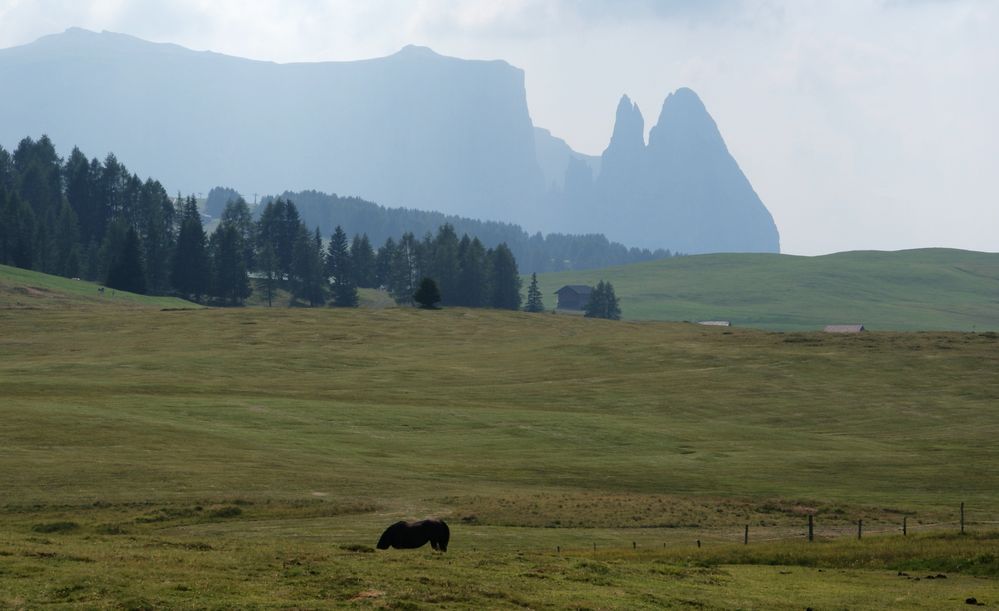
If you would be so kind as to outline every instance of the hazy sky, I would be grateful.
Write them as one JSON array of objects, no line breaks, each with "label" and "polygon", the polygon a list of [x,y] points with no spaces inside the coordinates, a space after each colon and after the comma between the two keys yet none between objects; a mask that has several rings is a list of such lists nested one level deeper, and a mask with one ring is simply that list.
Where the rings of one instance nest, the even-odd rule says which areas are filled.
[{"label": "hazy sky", "polygon": [[665,94],[683,85],[697,90],[714,117],[730,149],[777,221],[785,253],[816,254],[845,250],[942,246],[999,251],[999,1],[993,0],[264,0],[0,0],[0,47],[13,46],[73,26],[122,32],[149,39],[258,59],[281,61],[345,60],[387,55],[410,43],[427,45],[444,54],[470,58],[501,58],[526,70],[528,100],[533,120],[583,152],[599,155],[608,141],[618,97],[625,92],[640,104],[648,129],[655,123]]}]

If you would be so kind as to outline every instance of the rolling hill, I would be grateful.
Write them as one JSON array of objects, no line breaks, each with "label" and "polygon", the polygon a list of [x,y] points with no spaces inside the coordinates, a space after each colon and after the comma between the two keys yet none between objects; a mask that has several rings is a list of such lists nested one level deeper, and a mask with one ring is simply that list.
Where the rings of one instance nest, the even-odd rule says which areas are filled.
[{"label": "rolling hill", "polygon": [[97,283],[60,277],[4,265],[0,265],[0,309],[75,309],[83,307],[142,308],[201,308],[198,304],[172,297],[138,295],[124,291],[115,291],[107,288],[102,294]]},{"label": "rolling hill", "polygon": [[734,325],[776,330],[814,330],[833,323],[861,323],[874,330],[999,330],[999,254],[945,249],[924,249],[893,252],[859,251],[812,257],[770,254],[721,254],[690,256],[595,270],[538,275],[548,308],[555,307],[554,291],[566,284],[594,284],[600,279],[611,281],[620,300],[624,318],[634,320],[730,320]]}]

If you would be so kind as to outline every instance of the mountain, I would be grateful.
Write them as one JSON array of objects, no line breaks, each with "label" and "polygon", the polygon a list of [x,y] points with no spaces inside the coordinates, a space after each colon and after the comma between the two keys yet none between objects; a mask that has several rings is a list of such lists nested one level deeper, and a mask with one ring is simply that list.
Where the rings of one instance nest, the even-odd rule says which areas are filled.
[{"label": "mountain", "polygon": [[23,136],[47,134],[55,141],[90,151],[113,151],[140,175],[156,175],[172,192],[198,193],[225,183],[248,195],[310,190],[354,194],[382,204],[517,224],[530,231],[598,233],[629,246],[694,253],[717,251],[779,251],[779,237],[772,218],[726,148],[715,124],[694,92],[682,88],[668,98],[646,145],[642,113],[627,97],[621,99],[611,142],[600,158],[580,154],[549,132],[535,127],[528,112],[523,72],[503,61],[465,60],[438,55],[428,48],[410,46],[388,57],[360,61],[277,64],[197,51],[108,32],[97,33],[75,28],[22,46],[0,50],[0,81],[18,94],[0,96],[0,145],[13,147]]},{"label": "mountain", "polygon": [[215,184],[233,184],[247,194],[311,188],[359,194],[379,202],[489,218],[501,210],[527,204],[542,187],[542,178],[534,154],[534,133],[526,102],[523,72],[502,61],[469,61],[440,56],[425,47],[407,47],[393,56],[365,61],[276,64],[188,50],[174,45],[149,43],[126,35],[73,29],[23,46],[0,51],[0,83],[17,83],[18,95],[0,96],[0,142],[15,143],[25,135],[45,133],[57,142],[73,143],[87,150],[114,151],[141,175],[157,175],[165,185],[188,192],[203,191]]},{"label": "mountain", "polygon": [[[726,252],[779,252],[779,234],[772,217],[729,152],[715,123],[696,94],[690,89],[682,88],[666,97],[657,124],[651,129],[647,146],[644,139],[644,120],[638,107],[625,95],[619,103],[613,136],[601,159],[601,172],[596,181],[591,200],[583,202],[585,218],[592,219],[612,240],[627,235],[627,243],[642,246],[652,244],[671,244],[674,250],[689,253]],[[572,227],[578,231],[587,227]]]}]

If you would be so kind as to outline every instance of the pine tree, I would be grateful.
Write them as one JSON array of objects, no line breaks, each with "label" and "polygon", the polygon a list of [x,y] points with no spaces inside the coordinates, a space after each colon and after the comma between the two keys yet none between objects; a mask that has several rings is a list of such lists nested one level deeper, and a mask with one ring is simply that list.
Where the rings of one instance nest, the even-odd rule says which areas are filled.
[{"label": "pine tree", "polygon": [[138,234],[134,228],[129,228],[119,250],[112,255],[105,285],[111,288],[142,294],[146,293],[146,275],[142,258],[142,251]]},{"label": "pine tree", "polygon": [[341,226],[337,225],[329,243],[326,261],[326,273],[332,280],[333,305],[340,307],[356,307],[358,303],[358,297],[357,288],[352,271],[352,263],[346,235]]},{"label": "pine tree", "polygon": [[516,262],[510,250],[505,243],[500,243],[492,253],[492,273],[491,277],[492,295],[491,304],[493,308],[516,310],[520,308],[521,298],[520,291],[521,283]]},{"label": "pine tree", "polygon": [[171,280],[175,289],[183,296],[192,296],[196,302],[208,291],[210,280],[210,265],[207,249],[207,241],[196,201],[192,195],[187,200],[184,206],[181,224],[174,256]]},{"label": "pine tree", "polygon": [[377,252],[375,264],[375,272],[376,286],[383,287],[388,287],[393,261],[396,255],[397,248],[394,240],[390,236],[381,248]]},{"label": "pine tree", "polygon": [[538,286],[536,273],[532,273],[531,282],[528,289],[527,298],[527,302],[525,306],[525,311],[534,313],[543,312],[545,308],[543,303],[542,294]]},{"label": "pine tree", "polygon": [[488,287],[488,272],[486,268],[486,252],[478,238],[471,239],[465,234],[459,244],[458,251],[459,275],[458,280],[458,296],[455,303],[467,307],[481,307],[485,306]]},{"label": "pine tree", "polygon": [[235,225],[223,222],[217,227],[210,240],[210,250],[212,257],[212,295],[223,305],[241,305],[251,292],[245,259],[242,236]]},{"label": "pine tree", "polygon": [[413,295],[413,300],[417,303],[420,308],[427,309],[437,309],[437,304],[441,302],[441,294],[435,281],[430,277],[423,278],[417,291]]},{"label": "pine tree", "polygon": [[621,316],[620,307],[612,286],[609,282],[605,282],[601,280],[596,287],[591,293],[590,298],[585,307],[585,317],[619,320]]},{"label": "pine tree", "polygon": [[366,233],[359,236],[355,234],[350,250],[350,256],[352,267],[354,280],[357,286],[361,288],[374,288],[377,286],[376,275],[376,257],[373,248]]},{"label": "pine tree", "polygon": [[296,298],[307,300],[312,308],[321,305],[325,302],[325,275],[323,271],[324,263],[322,259],[322,242],[318,227],[312,238],[303,226],[295,246],[295,256],[293,294]]},{"label": "pine tree", "polygon": [[24,269],[31,269],[34,257],[35,216],[30,206],[15,193],[8,193],[6,202],[0,210],[0,232],[3,236],[3,257],[0,262]]},{"label": "pine tree", "polygon": [[233,226],[238,232],[243,245],[243,257],[247,269],[254,269],[256,265],[254,248],[255,238],[255,227],[249,207],[245,200],[240,196],[227,202],[221,216],[221,223]]},{"label": "pine tree", "polygon": [[439,228],[436,236],[432,242],[426,243],[430,252],[429,261],[429,269],[424,273],[428,276],[434,278],[441,293],[442,301],[445,305],[452,305],[458,302],[460,268],[458,259],[459,241],[453,227],[446,223]]},{"label": "pine tree", "polygon": [[56,225],[55,247],[56,251],[56,265],[57,273],[70,278],[78,276],[80,268],[80,252],[78,226],[76,216],[69,204],[64,201],[61,208]]},{"label": "pine tree", "polygon": [[262,275],[257,284],[262,287],[265,296],[267,300],[268,307],[272,306],[273,299],[276,293],[279,283],[280,273],[278,267],[278,259],[273,244],[268,241],[264,243],[256,257],[258,268]]}]

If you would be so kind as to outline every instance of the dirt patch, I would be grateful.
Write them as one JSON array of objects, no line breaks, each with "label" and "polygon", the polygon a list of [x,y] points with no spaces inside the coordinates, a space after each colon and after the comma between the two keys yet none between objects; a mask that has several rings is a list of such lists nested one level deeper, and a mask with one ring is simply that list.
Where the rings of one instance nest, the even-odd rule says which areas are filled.
[{"label": "dirt patch", "polygon": [[350,599],[350,601],[357,601],[375,599],[384,596],[385,592],[372,589],[368,589],[370,590],[365,590],[359,593]]}]

